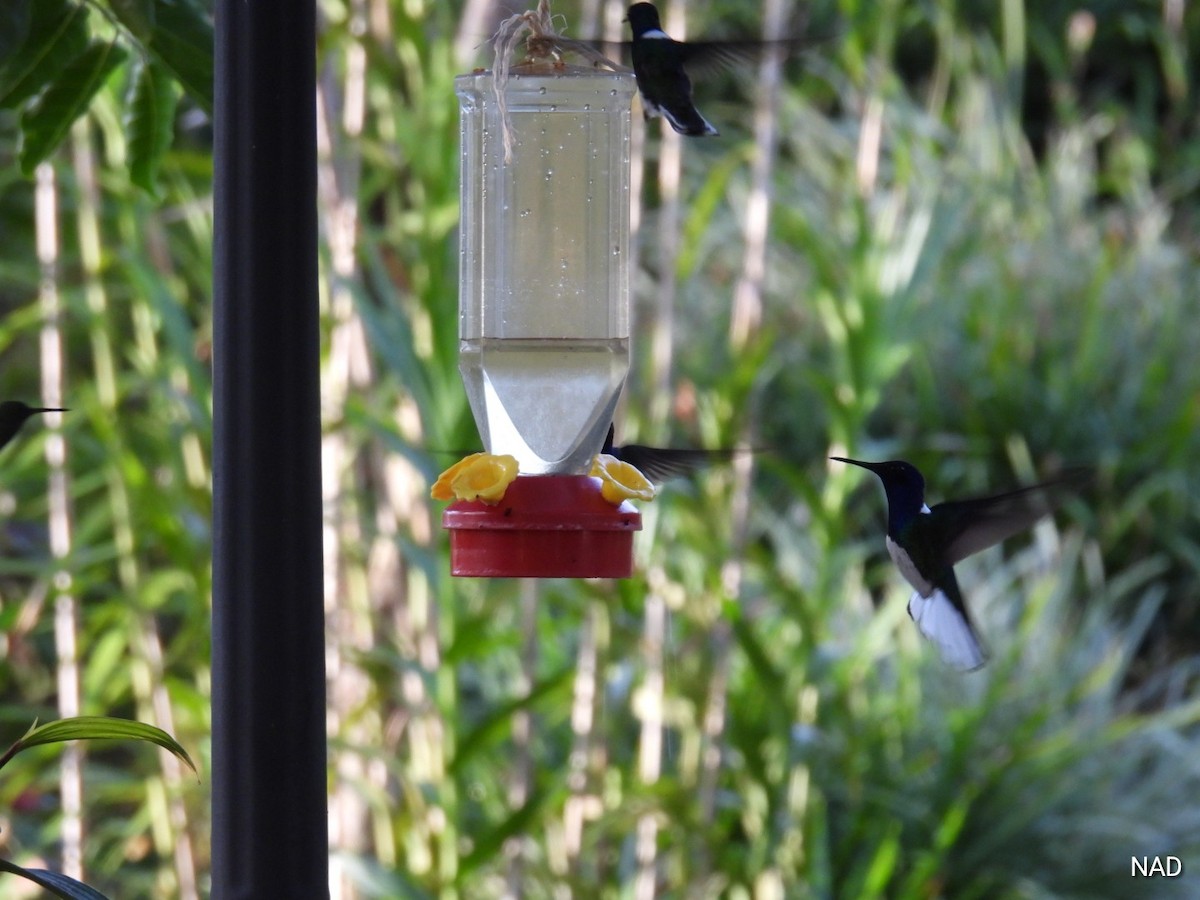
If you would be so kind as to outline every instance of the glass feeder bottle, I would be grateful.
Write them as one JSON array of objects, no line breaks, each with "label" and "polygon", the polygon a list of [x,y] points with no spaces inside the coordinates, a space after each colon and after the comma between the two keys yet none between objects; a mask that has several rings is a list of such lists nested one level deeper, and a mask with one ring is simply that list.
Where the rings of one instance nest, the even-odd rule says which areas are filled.
[{"label": "glass feeder bottle", "polygon": [[522,475],[582,474],[602,445],[629,366],[629,253],[631,100],[636,87],[632,75],[582,67],[536,63],[512,67],[504,85],[509,153],[506,160],[505,127],[489,70],[456,78],[461,115],[460,322],[459,364],[472,412],[488,452],[516,456]]}]

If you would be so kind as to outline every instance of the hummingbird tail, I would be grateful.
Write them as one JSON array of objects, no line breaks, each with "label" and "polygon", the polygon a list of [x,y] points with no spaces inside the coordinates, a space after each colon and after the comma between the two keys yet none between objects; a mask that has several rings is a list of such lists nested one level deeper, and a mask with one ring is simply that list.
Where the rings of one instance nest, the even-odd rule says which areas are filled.
[{"label": "hummingbird tail", "polygon": [[987,656],[963,606],[956,604],[938,587],[927,597],[923,597],[919,592],[914,592],[908,604],[908,612],[924,636],[936,646],[943,660],[959,671],[972,671],[986,664]]}]

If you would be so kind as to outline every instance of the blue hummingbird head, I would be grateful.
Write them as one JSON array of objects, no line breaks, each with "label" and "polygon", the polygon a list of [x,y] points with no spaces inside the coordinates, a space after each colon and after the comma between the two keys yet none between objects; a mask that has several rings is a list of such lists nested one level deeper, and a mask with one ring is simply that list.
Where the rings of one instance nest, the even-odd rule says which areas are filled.
[{"label": "blue hummingbird head", "polygon": [[832,459],[865,468],[875,473],[883,483],[888,502],[888,533],[893,534],[899,532],[913,517],[919,514],[924,504],[924,478],[915,466],[905,460],[892,460],[880,462],[870,462],[838,457]]},{"label": "blue hummingbird head", "polygon": [[627,12],[627,20],[630,24],[632,33],[636,37],[649,31],[662,29],[658,11],[654,5],[646,2],[631,5]]}]

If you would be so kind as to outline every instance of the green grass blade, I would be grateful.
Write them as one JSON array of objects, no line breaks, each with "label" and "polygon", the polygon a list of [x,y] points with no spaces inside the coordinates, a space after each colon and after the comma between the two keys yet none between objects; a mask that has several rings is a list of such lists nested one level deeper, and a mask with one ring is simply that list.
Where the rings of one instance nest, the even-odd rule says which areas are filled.
[{"label": "green grass blade", "polygon": [[44,888],[64,900],[108,900],[107,896],[83,883],[62,874],[39,869],[26,869],[6,860],[0,859],[0,871],[18,875]]},{"label": "green grass blade", "polygon": [[133,740],[151,743],[169,751],[196,772],[196,768],[187,751],[167,733],[154,726],[130,720],[99,716],[80,716],[46,723],[40,726],[35,724],[6,754],[5,760],[30,747],[77,740]]}]

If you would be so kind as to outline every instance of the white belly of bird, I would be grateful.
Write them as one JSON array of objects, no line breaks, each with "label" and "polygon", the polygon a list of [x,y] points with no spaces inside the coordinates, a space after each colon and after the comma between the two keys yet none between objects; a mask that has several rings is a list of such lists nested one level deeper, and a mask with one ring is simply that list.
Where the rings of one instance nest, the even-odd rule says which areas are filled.
[{"label": "white belly of bird", "polygon": [[908,553],[899,546],[891,537],[887,535],[885,542],[889,555],[907,582],[923,597],[927,598],[932,594],[934,587],[932,583],[923,577],[914,564]]}]

